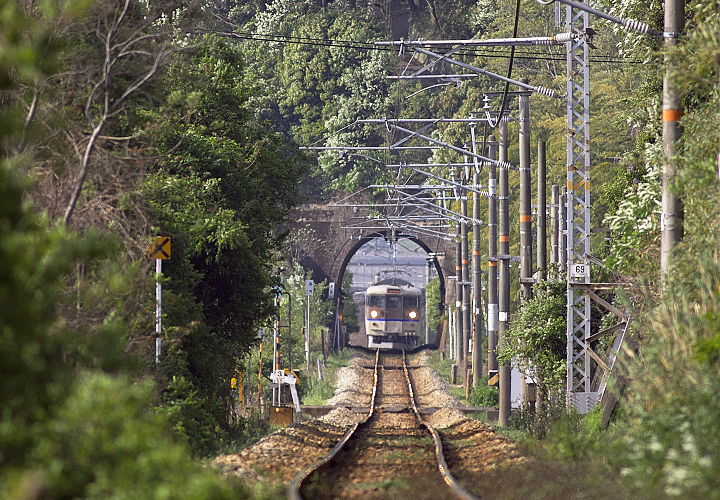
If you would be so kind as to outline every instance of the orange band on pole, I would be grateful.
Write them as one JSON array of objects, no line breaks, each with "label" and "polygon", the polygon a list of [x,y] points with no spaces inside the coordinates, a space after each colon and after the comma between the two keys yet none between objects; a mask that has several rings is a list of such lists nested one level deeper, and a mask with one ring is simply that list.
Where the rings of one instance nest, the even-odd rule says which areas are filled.
[{"label": "orange band on pole", "polygon": [[510,241],[510,237],[506,235],[507,236],[500,236],[499,239],[500,242],[508,242]]},{"label": "orange band on pole", "polygon": [[683,110],[679,109],[664,109],[662,112],[662,122],[673,122],[680,121],[684,114]]},{"label": "orange band on pole", "polygon": [[533,215],[521,215],[520,218],[520,222],[532,222],[533,217],[531,216]]},{"label": "orange band on pole", "polygon": [[460,271],[461,270],[461,266],[456,266],[456,271]]},{"label": "orange band on pole", "polygon": [[492,261],[488,261],[488,266],[492,267],[496,267],[497,266],[497,262]]},{"label": "orange band on pole", "polygon": [[481,252],[479,251],[473,251],[473,255],[481,255]]}]

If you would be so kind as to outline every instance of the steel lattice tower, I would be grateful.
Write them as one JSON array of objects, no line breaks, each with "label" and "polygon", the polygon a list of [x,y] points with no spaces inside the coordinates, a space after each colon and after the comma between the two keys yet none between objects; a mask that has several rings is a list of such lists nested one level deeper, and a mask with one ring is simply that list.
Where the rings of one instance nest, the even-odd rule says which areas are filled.
[{"label": "steel lattice tower", "polygon": [[589,25],[589,13],[567,6],[566,11],[567,32],[575,35],[566,43],[567,53],[567,207],[567,261],[568,267],[567,302],[567,399],[580,413],[586,413],[597,404],[598,393],[591,391],[591,360],[587,338],[591,335],[590,306],[591,298],[586,292],[590,286],[590,270],[588,258],[590,251],[590,218],[591,196],[590,173],[590,106]]}]

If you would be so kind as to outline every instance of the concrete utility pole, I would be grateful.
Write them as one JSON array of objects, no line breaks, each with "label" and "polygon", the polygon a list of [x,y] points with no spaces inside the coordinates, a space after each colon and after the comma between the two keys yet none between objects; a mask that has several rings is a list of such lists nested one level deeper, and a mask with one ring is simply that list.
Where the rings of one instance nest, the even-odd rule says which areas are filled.
[{"label": "concrete utility pole", "polygon": [[[498,240],[497,201],[496,189],[497,191],[496,165],[492,163],[489,167],[489,175],[488,186],[490,194],[488,212],[488,299],[488,377],[494,376],[498,370],[496,346],[498,338]],[[492,159],[496,159],[497,151],[497,145],[492,144],[497,140],[492,134],[489,138],[491,144],[489,154]]]},{"label": "concrete utility pole", "polygon": [[563,277],[567,274],[567,192],[566,187],[563,187],[561,197],[560,195],[559,214],[559,231],[558,254],[559,258],[558,262],[560,265],[560,273]]},{"label": "concrete utility pole", "polygon": [[559,186],[555,184],[552,185],[551,206],[552,231],[551,246],[551,264],[559,264],[559,235],[560,229],[559,212],[560,206],[559,208],[560,201]]},{"label": "concrete utility pole", "polygon": [[[664,62],[666,67],[663,83],[663,109],[662,113],[663,129],[663,145],[664,159],[662,177],[661,250],[661,273],[664,280],[669,269],[670,258],[674,247],[682,239],[683,233],[682,223],[683,211],[681,201],[677,195],[673,193],[673,184],[676,174],[675,157],[677,153],[676,144],[682,134],[682,128],[679,122],[683,115],[681,96],[676,80],[677,69],[673,67],[667,53]],[[684,0],[665,0],[664,30],[665,48],[670,49],[677,45],[679,36],[684,28]]]},{"label": "concrete utility pole", "polygon": [[[508,192],[508,169],[501,168],[499,174],[499,234],[500,268],[499,313],[499,342],[509,329],[510,285],[510,250]],[[508,425],[510,415],[511,379],[511,368],[509,364],[499,365],[499,423],[502,427]],[[500,161],[507,161],[508,153],[508,137],[507,124],[506,120],[501,120],[499,127],[500,143]]]},{"label": "concrete utility pole", "polygon": [[[468,363],[469,340],[472,335],[470,312],[470,279],[468,266],[469,262],[468,227],[467,223],[464,219],[461,223],[461,252],[462,304],[462,327],[464,343],[462,349],[463,356],[462,363],[462,373],[466,374]],[[468,214],[468,191],[462,188],[461,193],[461,213],[465,218]],[[468,183],[468,178],[464,176],[463,184]]]},{"label": "concrete utility pole", "polygon": [[[477,387],[482,376],[482,332],[483,326],[482,299],[482,295],[480,235],[480,194],[474,191],[473,194],[473,230],[472,263],[473,327],[472,332],[473,345],[472,360],[472,386]],[[473,186],[476,191],[480,186],[480,178],[479,165],[476,164],[473,169]],[[476,145],[475,128],[474,125],[471,129],[472,149],[476,153]]]},{"label": "concrete utility pole", "polygon": [[547,173],[546,162],[546,145],[545,141],[538,141],[538,148],[537,190],[537,222],[536,226],[537,234],[537,252],[536,263],[538,271],[538,279],[544,281],[547,276],[547,245],[546,222],[547,215],[546,182]]},{"label": "concrete utility pole", "polygon": [[456,353],[455,358],[457,363],[461,368],[465,357],[464,348],[463,335],[462,300],[462,269],[461,265],[462,259],[462,251],[461,247],[462,237],[462,231],[460,222],[458,222],[456,233],[456,255],[455,304],[455,329],[456,333],[455,340],[455,349]]},{"label": "concrete utility pole", "polygon": [[[524,303],[533,298],[532,225],[532,216],[530,146],[530,109],[529,96],[520,94],[519,99],[519,145],[520,163],[519,167],[520,177],[520,205],[519,209],[520,229],[520,272],[521,298]],[[532,384],[528,383],[529,373],[523,371],[521,386],[522,402],[523,407],[528,407],[530,401],[534,399],[531,394],[533,390]]]},{"label": "concrete utility pole", "polygon": [[531,195],[530,138],[530,116],[529,95],[519,95],[519,107],[520,121],[519,125],[520,183],[520,279],[523,301],[531,299],[533,294],[532,287],[533,266],[532,259],[532,218]]}]

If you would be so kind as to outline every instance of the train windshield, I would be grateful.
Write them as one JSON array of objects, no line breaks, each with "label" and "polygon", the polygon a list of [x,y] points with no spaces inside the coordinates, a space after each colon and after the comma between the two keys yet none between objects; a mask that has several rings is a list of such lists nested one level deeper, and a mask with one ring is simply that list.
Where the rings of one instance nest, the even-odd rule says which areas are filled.
[{"label": "train windshield", "polygon": [[370,295],[368,296],[367,297],[367,303],[369,306],[376,307],[384,307],[385,303],[385,297],[381,295]]},{"label": "train windshield", "polygon": [[386,297],[387,301],[387,307],[388,309],[395,308],[400,308],[402,304],[402,297],[398,296],[388,296]]},{"label": "train windshield", "polygon": [[403,298],[403,305],[405,309],[414,309],[418,307],[418,301],[419,297],[411,297],[407,296]]}]

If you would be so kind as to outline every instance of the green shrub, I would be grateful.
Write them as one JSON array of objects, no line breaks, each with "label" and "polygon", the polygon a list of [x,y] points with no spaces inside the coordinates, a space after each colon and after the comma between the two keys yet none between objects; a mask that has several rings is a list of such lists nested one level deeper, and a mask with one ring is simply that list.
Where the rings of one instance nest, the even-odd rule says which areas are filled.
[{"label": "green shrub", "polygon": [[662,494],[690,498],[720,498],[720,429],[717,424],[720,407],[720,397],[717,389],[720,384],[720,368],[715,347],[720,334],[720,269],[711,256],[693,262],[694,274],[685,274],[684,282],[671,285],[666,297],[641,326],[641,331],[652,332],[642,345],[642,356],[637,358],[631,369],[631,381],[628,399],[624,406],[625,418],[618,426],[618,450],[614,459],[629,484],[639,490],[653,489]]},{"label": "green shrub", "polygon": [[167,421],[159,415],[147,409],[153,402],[153,386],[148,383],[133,384],[126,377],[115,377],[99,374],[87,373],[81,375],[72,392],[46,427],[45,436],[35,452],[35,462],[41,470],[45,487],[59,498],[157,499],[164,498],[227,499],[235,498],[231,490],[213,471],[191,461],[186,447],[173,441]]},{"label": "green shrub", "polygon": [[563,280],[539,282],[535,287],[535,296],[523,304],[522,308],[513,320],[509,331],[499,345],[498,361],[508,363],[518,363],[525,369],[534,371],[541,394],[548,394],[562,387],[565,381],[566,365],[566,285]]},{"label": "green shrub", "polygon": [[479,386],[471,388],[469,403],[474,406],[497,406],[499,402],[499,392],[496,386],[487,386],[488,377],[482,377],[479,382]]}]

